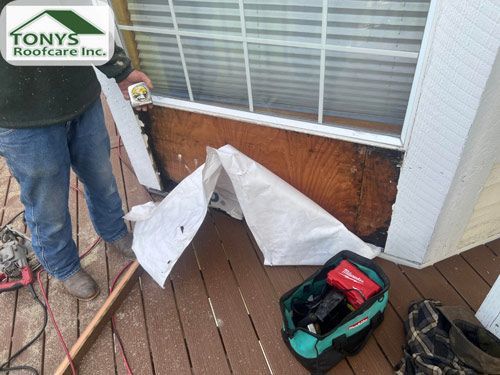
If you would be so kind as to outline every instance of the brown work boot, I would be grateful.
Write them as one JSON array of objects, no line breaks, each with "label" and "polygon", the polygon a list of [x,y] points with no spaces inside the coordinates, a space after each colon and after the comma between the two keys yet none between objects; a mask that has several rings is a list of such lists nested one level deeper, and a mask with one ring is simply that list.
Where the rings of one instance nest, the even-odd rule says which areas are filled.
[{"label": "brown work boot", "polygon": [[112,249],[118,252],[123,255],[126,259],[131,260],[135,260],[136,258],[135,254],[132,249],[133,236],[132,233],[127,233],[125,236],[120,239],[113,242],[109,243],[111,249]]},{"label": "brown work boot", "polygon": [[62,282],[67,292],[76,298],[83,301],[89,301],[93,299],[99,295],[100,290],[97,284],[91,276],[82,269],[79,270],[79,271],[67,279]]}]

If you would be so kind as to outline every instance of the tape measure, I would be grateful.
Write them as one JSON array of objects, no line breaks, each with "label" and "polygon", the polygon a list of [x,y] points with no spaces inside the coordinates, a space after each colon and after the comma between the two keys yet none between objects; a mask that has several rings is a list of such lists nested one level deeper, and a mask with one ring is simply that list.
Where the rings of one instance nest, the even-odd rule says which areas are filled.
[{"label": "tape measure", "polygon": [[134,108],[149,104],[152,104],[152,100],[150,92],[147,86],[144,82],[139,82],[128,87],[128,91],[131,104]]}]

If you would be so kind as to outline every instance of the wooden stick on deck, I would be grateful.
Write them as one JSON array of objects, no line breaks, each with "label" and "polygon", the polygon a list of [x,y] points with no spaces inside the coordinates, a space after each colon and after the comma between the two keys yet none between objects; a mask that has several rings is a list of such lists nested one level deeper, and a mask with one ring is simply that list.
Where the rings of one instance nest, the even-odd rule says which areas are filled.
[{"label": "wooden stick on deck", "polygon": [[[96,339],[113,314],[120,306],[125,299],[143,271],[138,262],[134,261],[129,267],[97,313],[72,347],[70,351],[71,356],[75,365],[79,363]],[[55,372],[56,375],[71,375],[71,365],[66,356]]]}]

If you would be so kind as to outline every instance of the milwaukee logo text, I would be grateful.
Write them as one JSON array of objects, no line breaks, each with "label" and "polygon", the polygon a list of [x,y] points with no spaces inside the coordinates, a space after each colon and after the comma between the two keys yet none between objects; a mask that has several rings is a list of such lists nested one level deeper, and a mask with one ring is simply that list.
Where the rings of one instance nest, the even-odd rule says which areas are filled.
[{"label": "milwaukee logo text", "polygon": [[352,273],[349,269],[346,268],[342,270],[342,274],[344,277],[353,281],[360,284],[364,284],[364,280],[359,277],[358,277]]}]

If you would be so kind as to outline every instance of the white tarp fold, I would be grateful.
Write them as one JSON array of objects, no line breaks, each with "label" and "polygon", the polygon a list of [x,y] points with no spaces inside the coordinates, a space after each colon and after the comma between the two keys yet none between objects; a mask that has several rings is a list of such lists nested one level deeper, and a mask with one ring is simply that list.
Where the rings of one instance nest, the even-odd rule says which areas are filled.
[{"label": "white tarp fold", "polygon": [[380,252],[379,248],[366,243],[346,229],[344,225],[314,202],[277,176],[230,145],[226,145],[218,149],[208,147],[206,162],[185,179],[159,204],[148,203],[135,207],[124,217],[135,222],[133,248],[140,263],[156,282],[162,286],[174,265],[193,238],[201,225],[206,215],[208,206],[213,196],[212,205],[224,210],[234,217],[240,219],[244,216],[264,256],[266,265],[322,265],[337,252],[347,249],[369,258],[374,258]]}]

